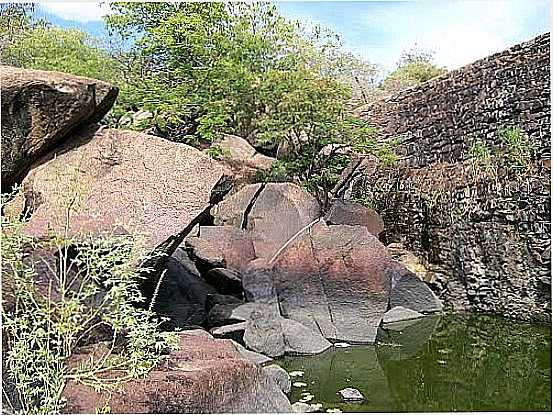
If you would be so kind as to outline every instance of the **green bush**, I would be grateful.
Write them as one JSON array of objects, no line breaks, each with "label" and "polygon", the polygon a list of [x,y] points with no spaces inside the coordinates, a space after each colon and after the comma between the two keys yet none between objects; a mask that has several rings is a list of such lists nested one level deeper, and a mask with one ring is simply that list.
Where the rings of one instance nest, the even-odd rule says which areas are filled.
[{"label": "green bush", "polygon": [[[3,360],[8,373],[3,377],[4,407],[8,412],[27,413],[59,413],[66,403],[62,393],[68,381],[86,384],[95,388],[112,390],[123,382],[143,376],[163,358],[164,354],[177,346],[174,333],[162,333],[157,330],[159,323],[151,311],[135,307],[143,299],[138,289],[138,282],[144,269],[140,266],[146,258],[137,241],[130,237],[109,236],[85,240],[68,237],[66,231],[43,240],[36,240],[26,235],[23,229],[25,222],[4,214],[2,218],[2,280],[3,287],[2,308],[4,346]],[[78,364],[69,365],[69,360],[91,339],[95,342],[101,339],[104,346],[97,355],[93,354]],[[73,213],[70,203],[67,212],[67,221]],[[110,378],[105,377],[108,371],[112,371]]]}]

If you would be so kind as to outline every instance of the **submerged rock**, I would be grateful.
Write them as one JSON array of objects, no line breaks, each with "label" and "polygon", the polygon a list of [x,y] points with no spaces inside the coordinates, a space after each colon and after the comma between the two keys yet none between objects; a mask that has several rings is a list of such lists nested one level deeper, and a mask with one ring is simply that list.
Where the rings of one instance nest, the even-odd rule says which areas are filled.
[{"label": "submerged rock", "polygon": [[345,401],[354,401],[359,402],[364,400],[365,399],[363,395],[362,395],[360,391],[354,388],[347,388],[340,390],[338,393],[342,398]]},{"label": "submerged rock", "polygon": [[396,306],[390,310],[385,313],[382,319],[382,324],[392,323],[402,321],[415,319],[420,318],[425,316],[422,314],[410,309],[400,306]]},{"label": "submerged rock", "polygon": [[[69,381],[63,392],[68,401],[64,411],[68,413],[93,413],[108,400],[112,413],[244,413],[293,412],[290,403],[273,377],[261,367],[242,357],[230,340],[215,340],[204,336],[188,335],[184,332],[181,336],[180,350],[172,352],[168,359],[149,373],[145,378],[133,380],[122,384],[117,391],[94,390],[91,386]],[[112,373],[108,372],[104,375],[109,377]],[[80,358],[87,359],[87,355]]]}]

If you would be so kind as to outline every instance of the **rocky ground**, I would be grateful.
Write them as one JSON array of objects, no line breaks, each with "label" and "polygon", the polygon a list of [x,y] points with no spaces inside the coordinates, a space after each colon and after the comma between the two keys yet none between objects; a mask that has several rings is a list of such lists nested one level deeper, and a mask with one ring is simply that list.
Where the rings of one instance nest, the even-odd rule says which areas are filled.
[{"label": "rocky ground", "polygon": [[[182,348],[143,379],[129,382],[122,391],[109,395],[112,413],[254,412],[292,412],[287,396],[289,377],[275,366],[266,366],[273,358],[289,354],[319,354],[337,342],[374,343],[384,315],[389,324],[440,311],[440,302],[419,276],[394,259],[389,249],[378,239],[385,226],[377,213],[359,204],[336,199],[329,212],[324,215],[315,199],[294,183],[248,184],[257,169],[268,168],[274,160],[258,153],[247,141],[230,135],[214,144],[224,149],[219,161],[192,147],[136,132],[107,129],[94,124],[110,109],[118,89],[98,81],[63,74],[2,67],[2,120],[2,135],[7,146],[2,146],[2,183],[5,188],[19,182],[22,188],[3,213],[11,215],[31,214],[24,232],[38,239],[63,225],[64,196],[68,190],[77,194],[78,213],[70,218],[68,233],[86,239],[108,233],[130,234],[141,238],[148,249],[166,255],[152,263],[155,269],[141,288],[147,300],[155,297],[154,310],[167,319],[164,330],[179,329]],[[86,386],[67,384],[68,412],[89,413],[104,402],[107,396]],[[82,359],[95,350],[92,343],[73,358]],[[51,278],[46,269],[40,278]]]}]

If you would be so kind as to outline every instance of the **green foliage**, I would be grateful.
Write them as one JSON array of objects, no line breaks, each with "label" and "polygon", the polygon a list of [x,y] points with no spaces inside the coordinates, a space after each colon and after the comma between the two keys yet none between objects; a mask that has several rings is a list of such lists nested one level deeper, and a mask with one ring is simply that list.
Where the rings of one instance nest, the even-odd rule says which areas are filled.
[{"label": "green foliage", "polygon": [[5,5],[0,11],[0,35],[4,39],[0,45],[0,58],[2,63],[32,69],[55,70],[108,81],[115,80],[120,72],[117,62],[106,53],[100,46],[99,42],[81,31],[72,29],[63,29],[54,27],[43,21],[32,20],[28,15],[32,8],[14,5]]},{"label": "green foliage", "polygon": [[447,73],[447,69],[436,66],[433,61],[433,53],[413,48],[403,54],[398,63],[397,68],[386,77],[379,88],[387,93],[394,92],[418,85],[439,76],[443,75]]},{"label": "green foliage", "polygon": [[526,168],[530,162],[536,148],[534,143],[530,141],[529,137],[518,127],[503,127],[497,132],[502,143],[506,145],[506,155],[509,166],[513,169],[517,169]]},{"label": "green foliage", "polygon": [[[62,393],[67,381],[73,381],[101,389],[112,390],[123,382],[143,376],[163,358],[163,354],[176,346],[175,334],[157,332],[158,322],[151,311],[136,308],[134,304],[143,300],[138,289],[138,281],[143,270],[139,265],[146,259],[136,241],[129,237],[106,236],[86,241],[67,237],[67,231],[39,241],[27,236],[24,231],[25,222],[4,214],[2,218],[2,273],[3,285],[2,308],[4,344],[4,360],[8,372],[3,382],[3,392],[14,413],[59,413],[65,403]],[[90,354],[88,359],[70,365],[69,361],[89,339],[97,340],[105,339],[99,353]],[[67,221],[75,211],[69,206],[66,213]]]}]

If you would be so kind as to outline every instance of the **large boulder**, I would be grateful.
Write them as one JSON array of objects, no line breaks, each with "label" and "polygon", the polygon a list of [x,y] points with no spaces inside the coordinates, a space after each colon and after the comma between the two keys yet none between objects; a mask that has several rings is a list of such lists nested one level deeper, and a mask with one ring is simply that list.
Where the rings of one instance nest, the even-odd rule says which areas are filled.
[{"label": "large boulder", "polygon": [[26,171],[34,161],[61,142],[75,137],[69,135],[75,128],[98,121],[111,109],[119,90],[113,85],[100,81],[58,72],[33,70],[4,66],[0,66],[1,113],[2,123],[1,127],[2,143],[2,187],[6,192],[13,185],[20,182]]},{"label": "large boulder", "polygon": [[[68,235],[82,238],[103,233],[113,233],[117,228],[142,239],[146,248],[168,246],[166,253],[171,254],[186,235],[180,233],[209,208],[226,176],[224,167],[190,146],[135,132],[93,128],[89,128],[73,136],[66,144],[47,155],[34,165],[23,182],[23,193],[32,214],[24,231],[35,237],[45,237],[50,231],[65,232],[66,223]],[[71,215],[66,218],[67,206],[71,206]]]},{"label": "large boulder", "polygon": [[236,271],[241,271],[246,268],[251,261],[256,258],[253,244],[247,232],[235,226],[201,226],[199,239],[203,239],[222,253],[226,264],[226,268]]},{"label": "large boulder", "polygon": [[253,185],[247,186],[225,200],[217,207],[214,214],[215,224],[233,225],[246,230],[253,243],[256,257],[269,259],[291,238],[299,231],[319,217],[320,209],[316,199],[297,185],[290,183],[270,183],[266,185]]},{"label": "large boulder", "polygon": [[238,136],[232,135],[225,135],[222,139],[215,141],[210,150],[219,153],[218,157],[221,161],[229,166],[233,173],[237,181],[248,181],[254,176],[258,170],[270,170],[276,159],[272,158],[260,153],[244,139]]},{"label": "large boulder", "polygon": [[360,225],[366,226],[369,232],[373,235],[377,236],[384,231],[384,223],[381,217],[373,210],[355,202],[345,201],[338,199],[333,202],[329,211],[325,217],[326,221],[331,224]]},{"label": "large boulder", "polygon": [[[184,332],[181,336],[179,350],[172,352],[168,359],[149,373],[145,378],[133,380],[122,384],[116,391],[96,390],[90,386],[70,381],[62,393],[67,399],[66,413],[94,413],[107,402],[112,413],[259,413],[292,412],[291,405],[272,375],[256,364],[244,358],[230,340],[215,340],[206,335],[194,335]],[[106,372],[103,376],[113,376],[113,372]]]},{"label": "large boulder", "polygon": [[365,226],[334,225],[329,227],[320,221],[300,236],[276,257],[272,269],[275,288],[282,314],[322,333],[326,338],[356,343],[373,343],[375,338],[380,320],[387,309],[391,283],[390,267],[396,266],[389,257],[386,249],[375,236],[370,234]]}]

